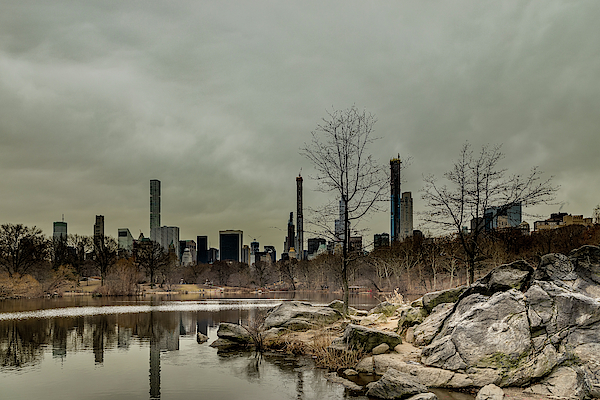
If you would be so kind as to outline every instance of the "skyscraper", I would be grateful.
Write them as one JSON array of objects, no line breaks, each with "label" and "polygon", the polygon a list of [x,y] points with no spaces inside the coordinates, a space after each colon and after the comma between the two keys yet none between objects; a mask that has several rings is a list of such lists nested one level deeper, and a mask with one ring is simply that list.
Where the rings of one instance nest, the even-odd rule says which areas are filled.
[{"label": "skyscraper", "polygon": [[206,236],[197,236],[197,263],[200,264],[206,264],[209,262],[208,241],[208,237]]},{"label": "skyscraper", "polygon": [[56,240],[66,240],[67,236],[67,223],[63,221],[59,222],[54,222],[53,225],[53,239]]},{"label": "skyscraper", "polygon": [[287,235],[286,240],[284,251],[286,253],[290,251],[290,249],[294,248],[295,244],[295,227],[293,223],[293,212],[290,212],[290,217],[288,221]]},{"label": "skyscraper", "polygon": [[400,206],[401,213],[400,222],[400,240],[403,240],[413,235],[413,200],[410,192],[404,192],[402,194]]},{"label": "skyscraper", "polygon": [[123,250],[129,252],[133,251],[133,244],[134,240],[128,228],[119,228],[118,231],[118,246],[119,250]]},{"label": "skyscraper", "polygon": [[241,262],[242,258],[242,254],[243,232],[240,230],[227,230],[219,232],[219,248],[220,260],[225,260]]},{"label": "skyscraper", "polygon": [[171,247],[174,252],[179,260],[181,256],[179,243],[180,231],[179,227],[171,226],[162,226],[164,227],[155,228],[151,230],[151,237],[154,237],[154,239],[150,239],[155,241],[161,245],[166,252],[170,251]]},{"label": "skyscraper", "polygon": [[100,238],[104,237],[104,216],[102,215],[96,215],[96,218],[94,226],[94,239]]},{"label": "skyscraper", "polygon": [[401,238],[401,173],[400,175],[401,167],[401,161],[398,154],[398,158],[394,158],[390,160],[391,184],[391,224],[390,228],[391,232],[391,242],[398,242]]},{"label": "skyscraper", "polygon": [[297,227],[296,225],[297,233],[296,248],[298,259],[304,259],[303,234],[303,206],[302,202],[303,190],[302,186],[303,182],[303,178],[299,175],[296,179],[297,187]]},{"label": "skyscraper", "polygon": [[153,235],[153,228],[159,228],[161,225],[161,220],[160,216],[161,208],[161,182],[158,180],[150,180],[150,230],[151,240],[157,240]]},{"label": "skyscraper", "polygon": [[346,205],[343,196],[339,202],[339,218],[334,221],[335,226],[334,229],[335,236],[337,241],[345,241],[346,231],[350,231],[350,223],[348,220],[348,226],[346,230],[344,226]]}]

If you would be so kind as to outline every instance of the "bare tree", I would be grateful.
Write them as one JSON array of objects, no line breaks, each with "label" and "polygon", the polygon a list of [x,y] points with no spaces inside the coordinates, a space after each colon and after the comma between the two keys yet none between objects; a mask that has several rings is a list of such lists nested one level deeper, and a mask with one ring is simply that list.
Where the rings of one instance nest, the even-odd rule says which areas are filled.
[{"label": "bare tree", "polygon": [[433,175],[424,178],[423,198],[430,209],[425,215],[425,220],[446,230],[453,231],[457,236],[464,252],[468,275],[468,283],[473,283],[475,267],[482,259],[481,238],[486,229],[486,219],[493,219],[515,206],[519,204],[523,207],[544,203],[552,200],[558,188],[551,184],[551,179],[542,179],[540,170],[535,167],[526,176],[518,175],[506,176],[506,169],[500,168],[499,163],[505,157],[498,146],[483,146],[478,154],[474,154],[467,142],[462,148],[459,158],[451,170],[444,174],[449,185],[441,185]]},{"label": "bare tree", "polygon": [[48,247],[48,241],[43,235],[41,230],[36,227],[28,227],[21,224],[3,224],[0,228],[0,268],[8,273],[10,278],[15,274],[22,275],[26,273],[33,267],[46,259]]},{"label": "bare tree", "polygon": [[[351,256],[349,252],[350,230],[351,223],[356,223],[369,212],[377,209],[378,202],[384,200],[388,182],[384,166],[376,162],[369,153],[369,146],[377,139],[373,137],[373,128],[376,121],[374,116],[354,106],[348,109],[330,111],[312,134],[312,141],[301,148],[301,154],[313,163],[316,173],[315,178],[318,184],[318,190],[336,194],[335,200],[319,210],[317,226],[332,233],[330,221],[332,216],[339,215],[340,232],[332,232],[341,245],[341,277],[343,290],[344,314],[347,314],[349,296],[348,281],[348,268]],[[341,216],[335,205],[340,200]]]},{"label": "bare tree", "polygon": [[150,279],[150,284],[154,286],[156,274],[163,270],[170,264],[170,256],[160,244],[154,241],[150,241],[146,242],[141,242],[138,247],[134,249],[135,262],[144,270],[145,270]]},{"label": "bare tree", "polygon": [[101,235],[93,238],[93,263],[100,272],[101,278],[101,284],[104,285],[104,281],[109,268],[115,264],[118,258],[118,245],[116,240],[109,236]]}]

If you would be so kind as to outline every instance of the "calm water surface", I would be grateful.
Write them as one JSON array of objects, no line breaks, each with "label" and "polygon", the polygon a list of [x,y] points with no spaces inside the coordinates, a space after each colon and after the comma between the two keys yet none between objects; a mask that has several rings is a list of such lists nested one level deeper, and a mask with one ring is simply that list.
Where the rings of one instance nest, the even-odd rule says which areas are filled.
[{"label": "calm water surface", "polygon": [[[215,340],[219,322],[246,322],[281,302],[281,298],[292,298],[324,304],[335,298],[328,294],[299,294],[281,293],[243,299],[204,299],[191,295],[176,297],[149,297],[141,299],[93,299],[84,297],[49,300],[0,301],[0,399],[174,399],[200,398],[205,399],[365,399],[365,397],[352,397],[340,386],[329,383],[323,377],[323,370],[314,369],[310,360],[278,357],[258,357],[251,353],[218,354],[216,349],[196,342],[196,332],[209,335],[209,343]],[[366,310],[379,302],[376,298],[356,295],[351,298],[351,305]]]}]

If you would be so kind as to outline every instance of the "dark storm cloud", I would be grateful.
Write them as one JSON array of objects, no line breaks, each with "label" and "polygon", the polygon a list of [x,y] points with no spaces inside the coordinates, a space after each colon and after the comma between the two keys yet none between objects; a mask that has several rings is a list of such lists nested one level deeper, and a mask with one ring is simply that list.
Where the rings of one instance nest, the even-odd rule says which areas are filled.
[{"label": "dark storm cloud", "polygon": [[[599,4],[595,2],[297,2],[121,2],[27,1],[1,5],[0,32],[0,221],[40,225],[49,234],[52,222],[65,212],[70,231],[90,235],[95,214],[105,214],[108,233],[115,234],[118,227],[129,227],[134,235],[148,232],[148,181],[154,178],[163,181],[163,223],[180,226],[185,239],[208,233],[214,246],[218,229],[243,229],[249,235],[280,247],[284,234],[271,226],[284,229],[289,211],[295,210],[295,176],[303,169],[306,205],[321,200],[307,176],[312,169],[297,151],[328,109],[356,105],[377,115],[376,134],[382,138],[372,149],[382,163],[398,153],[413,160],[405,172],[405,190],[411,190],[418,210],[422,174],[444,174],[466,139],[476,145],[502,142],[510,172],[523,172],[537,164],[562,186],[558,202],[569,202],[568,212],[589,216],[599,199],[597,148],[600,144],[598,108],[600,104]],[[388,231],[388,216],[381,213],[368,222],[374,232]]]}]

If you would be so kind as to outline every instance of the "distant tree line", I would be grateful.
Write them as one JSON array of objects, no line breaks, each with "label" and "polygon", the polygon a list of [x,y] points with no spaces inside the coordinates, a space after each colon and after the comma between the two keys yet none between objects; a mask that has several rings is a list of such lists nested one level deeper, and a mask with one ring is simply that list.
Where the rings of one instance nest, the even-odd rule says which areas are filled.
[{"label": "distant tree line", "polygon": [[[219,261],[209,264],[179,265],[175,253],[166,251],[156,242],[148,241],[136,246],[132,252],[119,251],[115,238],[106,236],[101,238],[73,235],[56,240],[46,238],[40,229],[19,224],[5,224],[0,226],[0,298],[52,294],[68,283],[74,285],[96,275],[102,279],[100,293],[108,295],[129,295],[138,293],[141,284],[159,285],[167,290],[180,283],[226,286],[271,290],[342,290],[344,285],[340,259],[341,255],[323,254],[311,260],[281,260],[274,263],[259,261],[251,265],[229,261]],[[418,295],[430,291],[461,285],[471,281],[470,275],[472,266],[469,254],[465,253],[460,237],[452,234],[438,237],[415,236],[368,253],[357,253],[348,258],[346,274],[350,291],[389,292],[399,287],[401,293]],[[542,255],[555,252],[565,254],[585,244],[600,244],[600,224],[589,227],[573,225],[526,234],[515,228],[478,233],[479,256],[473,272],[477,279],[497,265],[523,259],[535,266]]]}]

